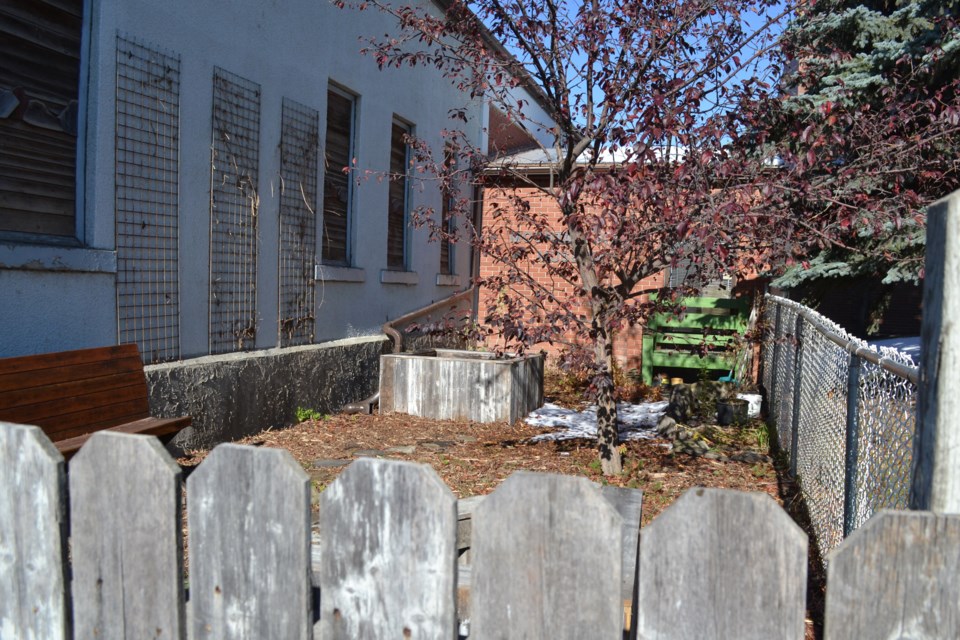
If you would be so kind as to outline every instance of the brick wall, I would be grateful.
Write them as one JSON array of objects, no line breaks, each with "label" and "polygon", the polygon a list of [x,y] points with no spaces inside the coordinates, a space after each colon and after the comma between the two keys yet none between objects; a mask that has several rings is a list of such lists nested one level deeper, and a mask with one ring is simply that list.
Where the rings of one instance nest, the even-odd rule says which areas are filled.
[{"label": "brick wall", "polygon": [[[499,220],[494,216],[498,208],[509,211],[512,207],[508,194],[515,193],[529,202],[531,214],[542,216],[554,229],[562,230],[561,215],[556,201],[533,187],[515,184],[504,184],[500,186],[485,188],[483,198],[483,221],[489,231],[502,229],[504,241],[509,240],[511,232],[517,234],[525,231],[515,218],[505,214]],[[543,299],[543,289],[547,291],[556,299],[557,303],[566,306],[577,304],[584,316],[586,311],[574,292],[574,287],[564,281],[551,277],[543,263],[537,260],[528,262],[526,270],[544,288],[536,293],[528,286],[512,285],[513,290],[520,295],[536,295]],[[614,338],[614,356],[618,363],[627,370],[640,367],[642,355],[642,328],[637,326],[623,328]],[[496,304],[497,292],[485,287],[480,290],[478,317],[481,323],[492,305]],[[479,275],[484,278],[496,275],[502,267],[488,255],[481,253]],[[641,288],[659,288],[665,285],[666,271],[641,281]],[[563,346],[540,343],[534,349],[542,349],[554,357]],[[490,339],[487,346],[491,348],[505,347],[502,338],[495,336]],[[566,333],[567,339],[574,340],[573,333]],[[548,364],[556,361],[550,357]]]}]

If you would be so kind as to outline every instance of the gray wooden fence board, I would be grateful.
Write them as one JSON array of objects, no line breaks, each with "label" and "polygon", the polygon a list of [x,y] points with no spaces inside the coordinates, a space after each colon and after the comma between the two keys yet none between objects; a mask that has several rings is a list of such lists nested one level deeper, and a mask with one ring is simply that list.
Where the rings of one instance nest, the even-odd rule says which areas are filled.
[{"label": "gray wooden fence board", "polygon": [[355,461],[320,495],[320,568],[321,610],[319,626],[322,640],[340,639],[415,638],[456,638],[456,498],[430,467],[407,462],[365,458]]},{"label": "gray wooden fence board", "polygon": [[224,444],[217,447],[187,480],[187,503],[190,558],[191,638],[244,639],[256,640],[272,638],[287,640],[307,639],[312,636],[310,573],[310,548],[309,477],[285,450]]},{"label": "gray wooden fence board", "polygon": [[960,639],[960,517],[928,513],[884,511],[876,515],[832,552],[829,558],[825,626],[825,637],[840,640],[848,638]]},{"label": "gray wooden fence board", "polygon": [[636,489],[623,488],[604,484],[601,488],[601,495],[611,503],[623,519],[622,534],[622,582],[621,596],[625,600],[632,600],[634,595],[636,568],[642,510],[643,491]]},{"label": "gray wooden fence board", "polygon": [[636,636],[637,602],[637,567],[643,494],[642,490],[603,485],[600,492],[614,507],[623,519],[622,529],[621,596],[625,603],[630,603],[629,616],[626,627],[630,631],[629,639],[634,640]]},{"label": "gray wooden fence board", "polygon": [[0,638],[21,638],[25,640],[65,639],[68,631],[66,584],[66,524],[64,459],[38,427],[0,422]]},{"label": "gray wooden fence board", "polygon": [[185,631],[183,583],[180,469],[155,437],[102,431],[93,435],[71,461],[69,467],[71,537],[73,564],[73,606],[76,638],[137,639],[145,638],[183,638]]},{"label": "gray wooden fence board", "polygon": [[614,639],[622,636],[621,568],[622,519],[613,507],[587,479],[564,476],[516,472],[474,509],[472,539],[473,568],[471,602],[471,636],[482,638]]},{"label": "gray wooden fence board", "polygon": [[803,638],[807,563],[807,539],[803,532],[768,495],[713,489],[691,489],[641,532],[638,594],[637,637],[647,639],[715,639],[762,640]]},{"label": "gray wooden fence board", "polygon": [[913,474],[909,507],[944,513],[960,513],[960,379],[960,255],[960,190],[928,207],[927,214],[926,247],[921,338],[922,361],[920,368]]}]

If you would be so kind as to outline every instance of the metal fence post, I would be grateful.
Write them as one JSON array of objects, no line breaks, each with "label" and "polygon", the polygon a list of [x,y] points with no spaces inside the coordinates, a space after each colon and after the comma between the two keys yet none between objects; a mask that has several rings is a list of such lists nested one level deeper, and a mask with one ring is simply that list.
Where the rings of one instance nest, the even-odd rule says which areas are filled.
[{"label": "metal fence post", "polygon": [[770,412],[773,415],[779,416],[779,400],[777,390],[779,378],[778,364],[781,348],[779,337],[780,333],[781,325],[782,305],[777,301],[773,337],[773,357],[771,369],[771,387],[768,391],[770,395],[768,401],[770,408],[776,407],[776,413]]},{"label": "metal fence post", "polygon": [[851,353],[848,368],[847,395],[846,440],[844,486],[844,500],[843,533],[845,539],[855,529],[857,468],[859,456],[859,422],[858,417],[859,395],[859,384],[861,369],[861,358],[855,353]]},{"label": "metal fence post", "polygon": [[802,373],[803,343],[802,339],[803,325],[803,316],[798,312],[796,317],[795,328],[795,338],[796,342],[794,363],[795,362],[793,381],[793,393],[791,431],[790,472],[791,476],[796,477],[797,471],[800,413],[802,381]]}]

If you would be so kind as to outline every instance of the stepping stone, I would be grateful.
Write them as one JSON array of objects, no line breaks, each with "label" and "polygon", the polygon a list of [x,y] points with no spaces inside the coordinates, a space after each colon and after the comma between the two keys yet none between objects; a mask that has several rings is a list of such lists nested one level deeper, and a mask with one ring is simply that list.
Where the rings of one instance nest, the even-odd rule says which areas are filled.
[{"label": "stepping stone", "polygon": [[386,450],[387,453],[400,454],[410,455],[414,454],[416,449],[416,445],[407,445],[403,446],[397,446],[391,447]]},{"label": "stepping stone", "polygon": [[351,452],[351,455],[357,457],[379,457],[387,455],[387,451],[376,449],[359,449]]},{"label": "stepping stone", "polygon": [[419,440],[417,444],[427,450],[432,451],[442,451],[447,449],[456,445],[457,443],[453,441],[441,441]]},{"label": "stepping stone", "polygon": [[353,460],[331,459],[318,459],[311,462],[311,467],[315,469],[333,468],[342,467],[348,465]]},{"label": "stepping stone", "polygon": [[771,462],[772,460],[769,456],[754,452],[740,452],[729,456],[729,460],[750,464],[757,464]]}]

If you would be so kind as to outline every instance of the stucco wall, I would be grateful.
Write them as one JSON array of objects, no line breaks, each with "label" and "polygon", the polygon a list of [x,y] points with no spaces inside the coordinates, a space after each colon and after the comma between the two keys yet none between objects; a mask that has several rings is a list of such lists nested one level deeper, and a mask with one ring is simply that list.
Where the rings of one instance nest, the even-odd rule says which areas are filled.
[{"label": "stucco wall", "polygon": [[196,358],[187,361],[148,366],[146,370],[152,414],[162,417],[191,415],[194,423],[178,435],[173,444],[183,449],[208,447],[255,433],[267,428],[286,427],[296,422],[296,411],[299,406],[323,413],[335,413],[345,404],[363,399],[377,390],[380,354],[389,348],[390,343],[384,335],[344,340],[316,345]]},{"label": "stucco wall", "polygon": [[16,356],[116,344],[114,277],[112,273],[66,272],[52,272],[37,270],[0,270],[0,356]]}]

